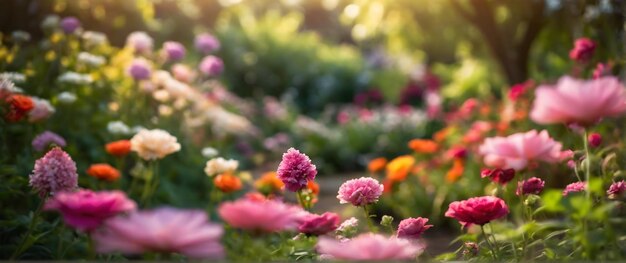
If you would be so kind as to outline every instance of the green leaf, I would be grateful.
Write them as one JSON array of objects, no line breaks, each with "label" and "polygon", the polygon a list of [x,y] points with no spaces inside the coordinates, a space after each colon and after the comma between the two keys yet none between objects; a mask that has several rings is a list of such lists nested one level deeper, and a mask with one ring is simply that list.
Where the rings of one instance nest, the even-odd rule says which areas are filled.
[{"label": "green leaf", "polygon": [[435,257],[435,260],[438,261],[451,261],[456,259],[457,257],[456,253],[452,252],[447,253],[441,254]]}]

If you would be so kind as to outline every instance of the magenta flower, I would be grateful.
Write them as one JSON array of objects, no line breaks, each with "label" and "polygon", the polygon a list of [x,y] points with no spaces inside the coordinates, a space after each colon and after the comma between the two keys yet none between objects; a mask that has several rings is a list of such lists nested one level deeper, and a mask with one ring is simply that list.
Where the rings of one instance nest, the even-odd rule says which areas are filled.
[{"label": "magenta flower", "polygon": [[484,163],[489,166],[503,169],[507,169],[511,168],[517,170],[521,170],[527,167],[531,162],[538,161],[542,161],[552,163],[562,160],[561,143],[557,142],[550,137],[547,131],[538,132],[534,129],[525,133],[518,133],[505,137],[497,137],[487,138],[479,148],[479,153],[484,156]]},{"label": "magenta flower", "polygon": [[504,185],[511,181],[514,178],[515,174],[515,170],[513,169],[504,169],[496,168],[494,169],[483,169],[481,172],[481,178],[483,178],[487,177],[492,181],[499,184]]},{"label": "magenta flower", "polygon": [[92,236],[97,252],[102,253],[120,252],[124,254],[141,254],[146,252],[169,253],[179,253],[192,258],[215,259],[222,259],[225,255],[224,249],[220,242],[223,231],[222,227],[209,221],[204,211],[198,210],[186,210],[171,208],[160,208],[154,210],[133,212],[126,216],[117,216],[104,222],[103,227],[93,232]]},{"label": "magenta flower", "polygon": [[327,237],[320,237],[317,244],[317,251],[325,257],[337,260],[350,260],[359,261],[363,260],[378,261],[408,260],[414,259],[424,251],[425,247],[420,243],[411,241],[406,239],[394,238],[388,238],[378,234],[366,233],[358,236],[350,240],[343,241]]},{"label": "magenta flower", "polygon": [[517,101],[519,98],[523,96],[527,89],[528,85],[527,81],[523,83],[520,83],[513,85],[510,89],[508,93],[508,98],[513,101]]},{"label": "magenta flower", "polygon": [[152,73],[152,71],[150,63],[146,60],[142,58],[135,58],[131,63],[127,69],[127,74],[132,77],[136,80],[145,80],[150,78]]},{"label": "magenta flower", "polygon": [[185,57],[186,53],[186,49],[185,48],[181,43],[173,41],[168,41],[163,43],[163,53],[165,57],[168,61],[177,61],[181,60]]},{"label": "magenta flower", "polygon": [[77,183],[78,177],[76,165],[69,155],[60,148],[59,147],[55,147],[35,162],[34,170],[29,177],[29,184],[42,196],[51,193],[74,190],[78,187]]},{"label": "magenta flower", "polygon": [[136,205],[134,201],[128,199],[124,193],[120,191],[100,192],[94,192],[90,190],[80,190],[76,192],[61,192],[54,195],[44,206],[44,210],[58,210],[63,216],[64,222],[68,225],[81,231],[90,232],[102,224],[105,220],[114,216],[120,213],[132,211],[136,209]]},{"label": "magenta flower", "polygon": [[539,178],[535,177],[532,177],[527,180],[518,182],[518,186],[516,190],[516,195],[520,196],[521,195],[534,194],[538,194],[543,190],[545,183],[544,181]]},{"label": "magenta flower", "polygon": [[563,192],[563,196],[566,196],[572,193],[578,192],[585,191],[587,187],[587,183],[585,182],[576,182],[567,185]]},{"label": "magenta flower", "polygon": [[575,41],[573,49],[570,51],[569,56],[572,60],[579,62],[586,62],[590,60],[594,53],[596,46],[595,42],[588,38],[580,38]]},{"label": "magenta flower", "polygon": [[214,76],[221,74],[224,68],[224,64],[222,60],[215,56],[211,56],[211,55],[203,58],[198,67],[200,71],[201,72],[206,75],[211,77]]},{"label": "magenta flower", "polygon": [[305,154],[293,148],[289,148],[287,152],[283,154],[282,159],[277,170],[277,176],[285,185],[288,190],[295,192],[300,190],[306,188],[308,181],[314,180],[317,173],[316,166],[312,164],[310,158]]},{"label": "magenta flower", "polygon": [[62,137],[55,133],[50,131],[44,131],[44,132],[38,135],[34,138],[32,142],[32,146],[36,151],[41,152],[45,150],[50,146],[53,145],[61,147],[65,147],[66,146],[66,142]]},{"label": "magenta flower", "polygon": [[327,212],[321,215],[312,214],[306,217],[303,221],[298,228],[299,232],[309,235],[313,235],[317,236],[326,234],[335,230],[338,228],[340,219],[338,214],[329,212]]},{"label": "magenta flower", "polygon": [[608,195],[610,199],[615,199],[619,196],[626,192],[626,183],[623,179],[622,181],[612,183],[608,190],[607,191],[607,195]]},{"label": "magenta flower", "polygon": [[204,33],[196,36],[195,41],[195,46],[197,50],[204,54],[208,54],[220,48],[220,44],[219,40],[210,34],[206,33]]},{"label": "magenta flower", "polygon": [[593,80],[578,80],[568,76],[560,77],[558,82],[555,86],[543,85],[536,89],[533,107],[530,113],[530,118],[537,123],[542,124],[553,124],[557,123],[572,124],[577,124],[581,126],[591,126],[605,117],[611,117],[620,115],[626,111],[626,91],[617,78],[609,76],[600,78]]},{"label": "magenta flower", "polygon": [[297,206],[286,204],[280,201],[273,200],[259,201],[244,198],[230,202],[225,202],[220,205],[218,209],[218,213],[222,219],[232,227],[246,230],[268,232],[275,232],[287,230],[295,230],[308,215],[308,213]]},{"label": "magenta flower", "polygon": [[457,219],[464,227],[468,227],[473,224],[481,225],[481,226],[486,224],[493,220],[506,216],[509,212],[508,206],[506,204],[502,199],[492,196],[484,196],[480,197],[475,197],[465,200],[452,202],[449,206],[449,208],[445,214],[446,217]]},{"label": "magenta flower", "polygon": [[75,17],[66,17],[61,20],[60,25],[61,28],[65,34],[71,34],[75,32],[81,25],[80,20],[79,20]]},{"label": "magenta flower", "polygon": [[597,147],[601,145],[602,141],[602,136],[598,133],[591,133],[590,135],[589,133],[588,139],[587,137],[590,146],[593,147]]},{"label": "magenta flower", "polygon": [[592,74],[594,80],[604,76],[610,76],[612,72],[612,64],[610,63],[598,63]]},{"label": "magenta flower", "polygon": [[426,218],[419,217],[417,218],[408,218],[400,221],[397,232],[397,238],[413,239],[417,239],[427,230],[434,226],[425,224],[430,220]]},{"label": "magenta flower", "polygon": [[343,183],[340,187],[337,198],[339,199],[341,204],[350,203],[355,206],[365,206],[369,204],[376,203],[378,199],[383,192],[384,186],[375,179],[370,177],[361,177],[361,178],[349,180]]}]

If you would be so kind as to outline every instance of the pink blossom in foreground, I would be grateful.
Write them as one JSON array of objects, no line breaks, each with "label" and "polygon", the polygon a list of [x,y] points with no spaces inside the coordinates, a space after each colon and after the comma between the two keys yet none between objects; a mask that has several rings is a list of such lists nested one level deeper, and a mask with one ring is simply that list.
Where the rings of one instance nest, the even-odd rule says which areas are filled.
[{"label": "pink blossom in foreground", "polygon": [[289,148],[287,152],[283,154],[281,162],[278,167],[277,174],[278,178],[283,182],[288,190],[295,192],[300,190],[306,188],[308,181],[314,180],[317,173],[316,166],[312,164],[310,158],[305,154],[293,148]]},{"label": "pink blossom in foreground", "polygon": [[120,191],[112,191],[94,192],[90,190],[80,190],[76,192],[63,192],[55,194],[45,205],[43,210],[56,210],[61,213],[66,224],[81,231],[89,232],[95,229],[102,224],[105,220],[123,212],[128,212],[136,209],[136,203],[126,197],[124,193]]},{"label": "pink blossom in foreground", "polygon": [[92,236],[97,252],[102,253],[120,252],[124,254],[141,254],[146,252],[169,253],[179,253],[192,258],[215,259],[223,259],[226,253],[220,242],[223,231],[222,227],[209,221],[204,211],[198,210],[186,210],[171,208],[161,208],[153,210],[133,212],[127,216],[118,216],[105,221],[103,227],[93,232]]},{"label": "pink blossom in foreground", "polygon": [[330,232],[334,231],[338,228],[340,219],[338,214],[329,212],[319,215],[312,214],[306,217],[303,221],[298,228],[299,232],[310,235],[323,235]]},{"label": "pink blossom in foreground", "polygon": [[297,206],[286,204],[280,201],[274,200],[252,200],[245,198],[234,201],[222,203],[218,209],[218,213],[222,219],[232,227],[251,231],[274,232],[289,230],[295,230],[308,215],[308,213]]},{"label": "pink blossom in foreground", "polygon": [[505,169],[511,168],[517,170],[521,170],[527,167],[531,162],[542,161],[552,163],[562,160],[561,143],[557,142],[550,137],[547,131],[538,132],[534,129],[525,133],[518,133],[505,137],[497,137],[487,138],[479,148],[479,153],[484,156],[484,163],[489,166]]},{"label": "pink blossom in foreground", "polygon": [[384,186],[377,181],[376,179],[368,177],[361,177],[361,178],[349,180],[343,183],[340,187],[337,198],[339,199],[341,204],[349,203],[355,206],[363,206],[377,202],[379,197],[383,192]]},{"label": "pink blossom in foreground", "polygon": [[51,193],[75,190],[78,186],[78,177],[76,163],[72,160],[70,156],[59,147],[56,147],[49,151],[41,158],[36,161],[33,172],[29,177],[29,184],[42,196],[48,193]]},{"label": "pink blossom in foreground", "polygon": [[457,219],[464,227],[468,227],[473,224],[482,225],[486,224],[493,220],[506,216],[509,212],[508,206],[506,204],[502,199],[492,196],[483,196],[481,197],[475,197],[465,200],[452,202],[449,206],[449,208],[445,214],[446,217]]},{"label": "pink blossom in foreground", "polygon": [[429,219],[420,217],[416,218],[408,218],[400,221],[397,232],[397,237],[400,238],[413,239],[417,239],[427,230],[434,226],[432,225],[427,225]]},{"label": "pink blossom in foreground", "polygon": [[533,107],[530,114],[530,118],[537,123],[542,124],[553,124],[557,123],[572,124],[577,124],[581,126],[588,126],[592,125],[606,117],[612,117],[620,115],[626,111],[626,91],[617,78],[609,76],[600,78],[593,80],[580,80],[567,76],[563,76],[555,86],[543,85],[537,88]]},{"label": "pink blossom in foreground", "polygon": [[342,241],[332,238],[324,237],[320,237],[317,246],[317,251],[325,257],[338,260],[369,260],[373,261],[394,260],[405,260],[414,259],[424,251],[425,247],[420,243],[405,239],[397,238],[393,237],[389,238],[382,235],[370,233],[366,233],[349,240]]},{"label": "pink blossom in foreground", "polygon": [[608,195],[610,199],[615,199],[626,192],[626,183],[623,179],[622,181],[612,183],[607,191],[607,195]]},{"label": "pink blossom in foreground", "polygon": [[545,183],[544,181],[539,178],[535,177],[532,177],[527,180],[518,182],[518,186],[516,190],[516,195],[521,196],[519,195],[534,194],[538,194],[543,190]]},{"label": "pink blossom in foreground", "polygon": [[586,190],[587,186],[587,183],[585,182],[577,182],[567,185],[563,192],[563,196],[566,196],[570,194],[571,193],[581,192]]}]

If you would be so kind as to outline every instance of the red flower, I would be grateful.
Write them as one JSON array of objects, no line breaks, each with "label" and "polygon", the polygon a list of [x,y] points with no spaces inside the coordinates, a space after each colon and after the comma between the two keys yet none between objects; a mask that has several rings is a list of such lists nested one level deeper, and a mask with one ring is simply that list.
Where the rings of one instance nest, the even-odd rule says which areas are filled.
[{"label": "red flower", "polygon": [[570,58],[578,62],[587,62],[593,56],[596,46],[595,42],[588,38],[580,38],[575,41],[573,49],[569,53]]},{"label": "red flower", "polygon": [[131,144],[129,140],[121,140],[117,141],[111,142],[105,145],[106,152],[117,157],[122,157],[128,154],[131,150]]},{"label": "red flower", "polygon": [[449,206],[449,208],[445,214],[446,217],[457,219],[464,227],[468,227],[473,224],[481,225],[481,226],[486,224],[493,220],[506,216],[509,212],[508,206],[506,204],[502,199],[492,196],[484,196],[480,197],[476,197],[461,201],[452,202]]},{"label": "red flower", "polygon": [[591,133],[588,137],[588,141],[590,146],[593,147],[597,147],[601,145],[602,141],[602,136],[598,133]]},{"label": "red flower", "polygon": [[481,178],[489,177],[493,182],[504,185],[513,179],[515,175],[515,170],[513,169],[501,169],[498,168],[494,169],[483,169],[481,172]]},{"label": "red flower", "polygon": [[11,122],[16,122],[22,119],[28,112],[34,108],[33,100],[29,97],[23,95],[15,94],[8,97],[6,101],[9,105],[9,110],[6,116],[7,120]]}]

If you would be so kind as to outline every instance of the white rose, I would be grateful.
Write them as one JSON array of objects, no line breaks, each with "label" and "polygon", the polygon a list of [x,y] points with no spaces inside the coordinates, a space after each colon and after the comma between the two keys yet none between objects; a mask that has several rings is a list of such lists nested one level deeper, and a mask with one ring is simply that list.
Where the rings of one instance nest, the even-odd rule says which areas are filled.
[{"label": "white rose", "polygon": [[235,171],[238,167],[238,161],[236,160],[231,159],[227,160],[221,157],[218,157],[207,161],[206,165],[205,170],[204,170],[207,175],[208,176],[212,176],[223,173]]},{"label": "white rose", "polygon": [[154,160],[163,158],[168,155],[177,152],[181,149],[181,145],[177,142],[177,138],[171,135],[166,131],[159,129],[147,130],[145,129],[138,132],[131,140],[131,150],[137,152],[140,157],[145,160]]}]

